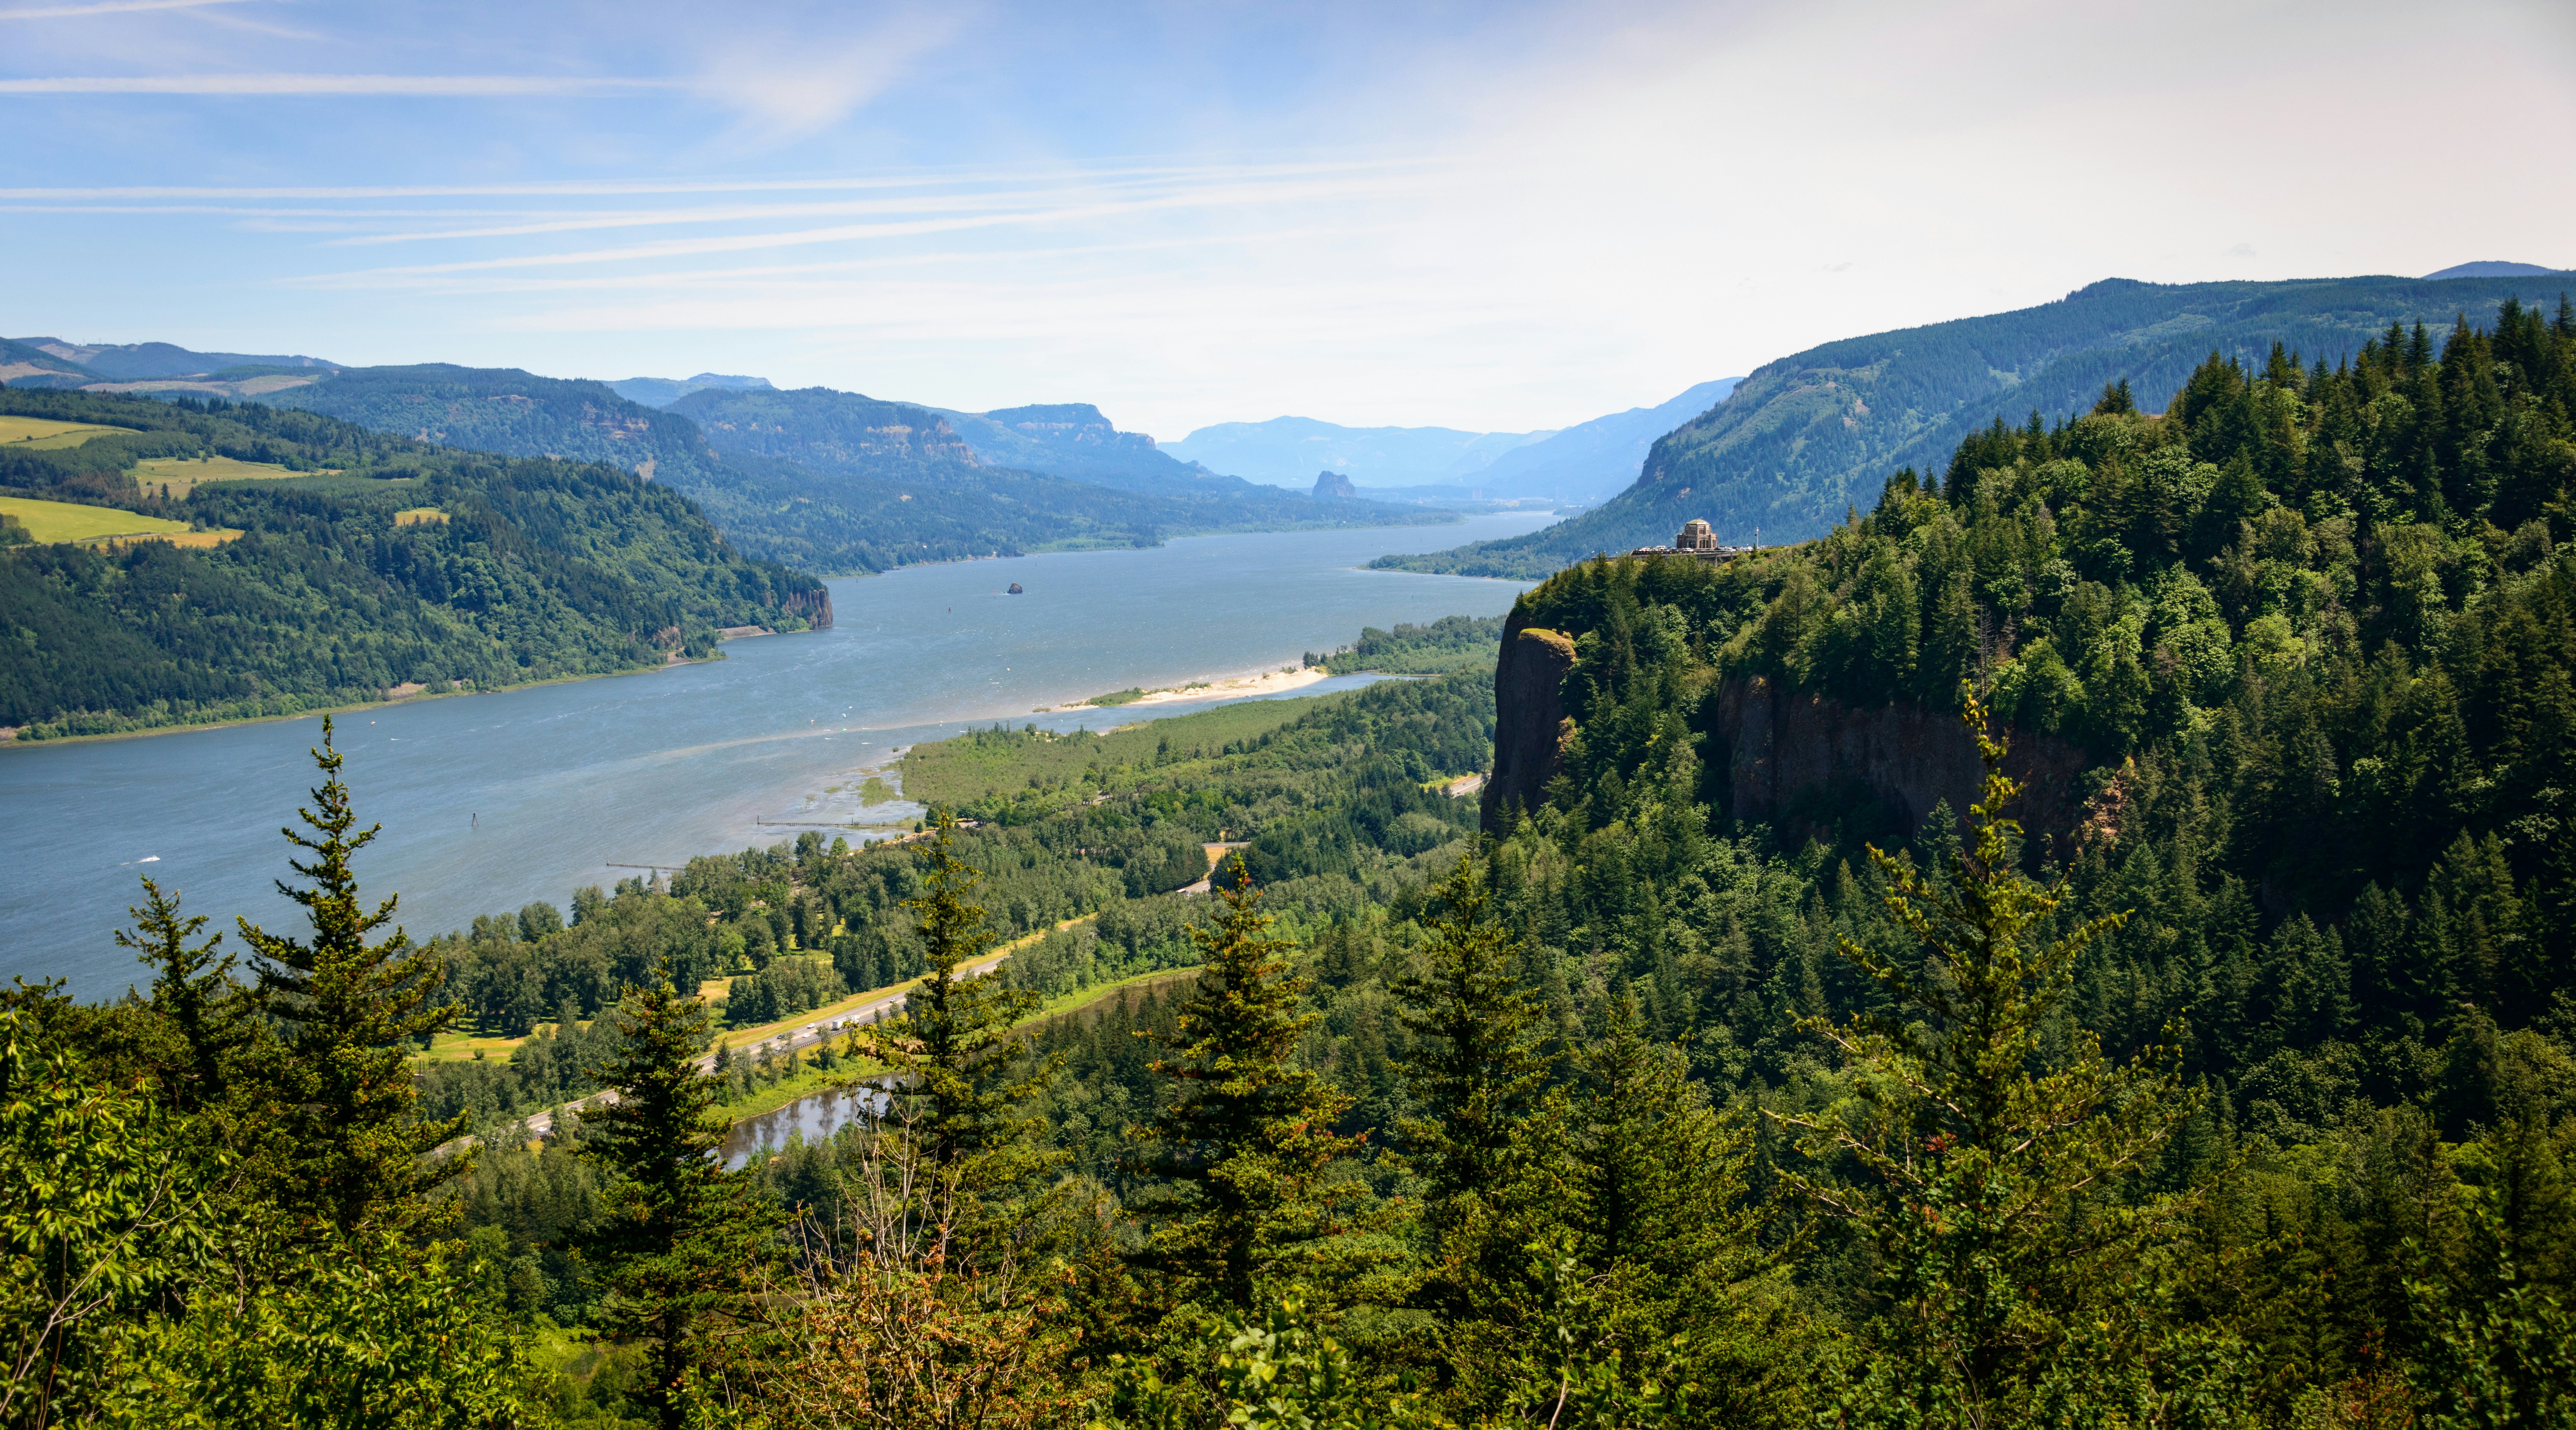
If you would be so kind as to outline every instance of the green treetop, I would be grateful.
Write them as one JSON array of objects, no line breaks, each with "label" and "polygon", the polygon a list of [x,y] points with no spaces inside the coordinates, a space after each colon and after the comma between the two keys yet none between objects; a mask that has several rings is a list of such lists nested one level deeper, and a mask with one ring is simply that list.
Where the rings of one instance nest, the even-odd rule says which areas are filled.
[{"label": "green treetop", "polygon": [[1538,1001],[1518,980],[1518,941],[1492,917],[1483,866],[1472,847],[1438,888],[1439,911],[1426,916],[1431,938],[1424,950],[1425,972],[1393,979],[1389,988],[1402,1001],[1397,1020],[1417,1038],[1406,1069],[1411,1091],[1428,1116],[1407,1120],[1400,1129],[1417,1158],[1435,1202],[1491,1186],[1501,1173],[1516,1123],[1530,1112],[1552,1063],[1540,1050]]},{"label": "green treetop", "polygon": [[753,1280],[762,1267],[773,1215],[759,1202],[747,1176],[726,1170],[720,1151],[730,1124],[714,1107],[716,1086],[699,1065],[710,1038],[704,1005],[676,993],[666,958],[650,985],[630,986],[618,1012],[620,1039],[614,1059],[592,1075],[615,1091],[614,1100],[590,1117],[580,1154],[606,1177],[601,1219],[584,1240],[589,1257],[606,1269],[602,1322],[616,1332],[645,1341],[651,1370],[643,1396],[665,1430],[677,1430],[689,1417],[689,1382],[727,1364],[734,1331],[748,1311]]},{"label": "green treetop", "polygon": [[1250,1312],[1261,1284],[1312,1267],[1329,1241],[1347,1229],[1339,1204],[1359,1189],[1353,1184],[1327,1185],[1320,1174],[1334,1160],[1356,1149],[1359,1139],[1332,1130],[1353,1101],[1318,1073],[1294,1063],[1300,1037],[1319,1015],[1300,1010],[1308,980],[1291,972],[1292,943],[1269,936],[1270,922],[1238,854],[1219,894],[1225,910],[1213,928],[1190,926],[1204,961],[1165,1057],[1151,1063],[1152,1072],[1175,1081],[1176,1089],[1150,1125],[1130,1132],[1154,1149],[1139,1169],[1172,1180],[1163,1196],[1145,1209],[1155,1226],[1144,1257],[1189,1293],[1205,1294],[1239,1312]]},{"label": "green treetop", "polygon": [[425,1124],[412,1119],[417,1098],[406,1060],[409,1049],[451,1025],[454,1008],[432,1002],[444,978],[439,960],[412,946],[399,926],[379,944],[368,937],[391,922],[397,900],[389,896],[370,912],[362,901],[350,859],[374,839],[381,825],[357,832],[329,717],[324,717],[322,746],[311,753],[325,777],[300,815],[313,834],[280,831],[312,860],[289,864],[311,887],[276,883],[280,892],[304,908],[314,929],[309,942],[271,933],[242,918],[238,927],[254,954],[260,997],[285,1034],[268,1076],[283,1113],[283,1203],[351,1232],[372,1224],[398,1222],[417,1213],[416,1195],[462,1169],[459,1157],[424,1165],[423,1154],[463,1132],[465,1116]]},{"label": "green treetop", "polygon": [[190,945],[209,919],[204,915],[182,915],[179,896],[163,892],[148,876],[142,880],[146,904],[128,909],[136,921],[133,931],[118,930],[114,937],[156,970],[149,1006],[175,1034],[178,1046],[162,1075],[165,1105],[186,1114],[223,1103],[238,1060],[255,1043],[261,1031],[255,1019],[255,1000],[231,976],[237,960],[231,953],[217,954],[221,932]]}]

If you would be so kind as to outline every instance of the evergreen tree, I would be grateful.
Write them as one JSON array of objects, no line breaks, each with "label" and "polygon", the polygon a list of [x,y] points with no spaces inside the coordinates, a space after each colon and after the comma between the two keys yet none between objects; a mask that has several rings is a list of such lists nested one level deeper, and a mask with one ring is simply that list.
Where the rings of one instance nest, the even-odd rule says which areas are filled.
[{"label": "evergreen tree", "polygon": [[1226,885],[1216,890],[1225,910],[1213,928],[1191,925],[1189,933],[1203,955],[1202,971],[1179,1014],[1167,1055],[1149,1065],[1156,1075],[1173,1080],[1175,1090],[1150,1124],[1130,1132],[1153,1149],[1137,1167],[1172,1183],[1138,1203],[1153,1228],[1142,1260],[1172,1279],[1178,1289],[1248,1314],[1262,1285],[1291,1258],[1315,1265],[1326,1244],[1345,1229],[1340,1206],[1361,1190],[1353,1184],[1325,1185],[1321,1174],[1332,1161],[1355,1150],[1360,1140],[1332,1130],[1353,1100],[1294,1059],[1300,1037],[1318,1018],[1299,1006],[1309,981],[1290,969],[1291,944],[1268,934],[1273,918],[1259,909],[1260,894],[1237,854]]},{"label": "evergreen tree", "polygon": [[163,1103],[187,1114],[223,1103],[237,1060],[253,1045],[261,1031],[252,997],[232,979],[236,956],[216,953],[223,937],[220,931],[193,947],[189,944],[209,920],[206,915],[182,915],[179,896],[164,893],[148,876],[142,880],[146,904],[128,908],[136,927],[115,932],[115,939],[156,970],[149,1007],[170,1025],[181,1046],[178,1063],[163,1072]]},{"label": "evergreen tree", "polygon": [[1008,986],[1000,977],[960,974],[990,944],[985,911],[971,899],[982,876],[956,855],[954,814],[940,813],[922,860],[926,870],[920,894],[902,905],[915,913],[929,971],[906,998],[901,1016],[864,1030],[869,1053],[899,1077],[914,1118],[914,1131],[932,1162],[971,1185],[997,1189],[1023,1180],[1040,1166],[1027,1125],[1026,1103],[1052,1074],[1052,1064],[1018,1067],[1022,1050],[1010,1034],[1014,1025],[1044,1006],[1041,994]]},{"label": "evergreen tree", "polygon": [[289,863],[312,887],[277,882],[278,891],[304,908],[314,929],[309,942],[267,932],[244,919],[236,922],[253,955],[262,1005],[285,1031],[264,1069],[268,1093],[281,1110],[281,1203],[350,1233],[371,1225],[398,1225],[418,1214],[417,1195],[463,1169],[463,1157],[424,1163],[423,1154],[464,1132],[465,1115],[431,1123],[413,1120],[417,1096],[406,1058],[411,1048],[451,1025],[455,1009],[432,1002],[444,976],[439,960],[412,946],[399,926],[379,944],[367,939],[391,921],[398,900],[391,895],[370,912],[362,901],[350,859],[373,841],[381,825],[357,832],[330,718],[324,717],[322,746],[311,752],[325,779],[299,814],[313,834],[280,831],[312,861]]},{"label": "evergreen tree", "polygon": [[1519,943],[1493,916],[1484,866],[1473,843],[1437,889],[1438,909],[1426,917],[1430,938],[1422,953],[1426,972],[1392,979],[1390,989],[1400,1001],[1398,1022],[1416,1036],[1404,1067],[1410,1091],[1427,1116],[1406,1119],[1399,1128],[1436,1204],[1492,1186],[1501,1174],[1519,1121],[1529,1114],[1552,1067],[1541,1047],[1536,997],[1518,981]]},{"label": "evergreen tree", "polygon": [[650,1363],[644,1398],[665,1430],[677,1430],[688,1419],[690,1383],[723,1374],[765,1261],[774,1214],[755,1197],[749,1177],[726,1169],[721,1155],[729,1121],[713,1110],[717,1089],[699,1062],[711,1038],[704,1006],[675,992],[666,958],[650,984],[630,987],[618,1010],[620,1040],[614,1061],[591,1071],[616,1097],[586,1119],[581,1155],[604,1177],[599,1218],[583,1238],[586,1252],[604,1271],[603,1325],[646,1342]]},{"label": "evergreen tree", "polygon": [[[1967,691],[1964,716],[1986,766],[1981,801],[1970,808],[1974,841],[1936,878],[1872,847],[1869,853],[1890,886],[1884,905],[1925,953],[1918,972],[1842,938],[1841,953],[1880,987],[1892,1011],[1809,1025],[1841,1051],[1849,1076],[1845,1099],[1817,1112],[1779,1117],[1802,1134],[1815,1171],[1793,1171],[1788,1184],[1874,1242],[1889,1309],[1879,1322],[1865,1400],[1886,1409],[1909,1405],[1924,1423],[1974,1425],[2025,1412],[2072,1340],[2095,1343],[2091,1314],[2159,1236],[2169,1237],[2168,1206],[2114,1207],[2106,1198],[2140,1173],[2191,1107],[2170,1070],[2144,1060],[2115,1069],[2090,1031],[2052,1028],[2071,996],[2078,956],[2126,921],[2116,912],[2046,935],[2061,889],[2034,883],[2016,867],[2021,827],[2004,813],[2021,788],[2001,771],[2006,746],[1989,736],[1985,708]],[[2134,1335],[2150,1334],[2124,1307],[2114,1313]],[[1851,1182],[1825,1171],[1838,1163],[1859,1170]]]}]

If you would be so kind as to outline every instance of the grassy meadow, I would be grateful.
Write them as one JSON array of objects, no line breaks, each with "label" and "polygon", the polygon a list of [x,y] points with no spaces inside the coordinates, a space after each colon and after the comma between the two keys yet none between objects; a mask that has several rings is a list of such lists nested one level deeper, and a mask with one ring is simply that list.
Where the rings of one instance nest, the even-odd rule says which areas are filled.
[{"label": "grassy meadow", "polygon": [[[23,498],[0,498],[0,510],[24,524],[33,540],[39,543],[84,542],[121,537],[220,537],[219,533],[194,533],[187,523],[145,516],[123,509]],[[218,544],[212,540],[190,544]]]},{"label": "grassy meadow", "polygon": [[248,480],[270,480],[309,475],[276,464],[244,462],[220,455],[203,458],[158,458],[139,461],[133,469],[133,475],[147,490],[164,489],[172,500],[184,500],[196,487],[214,482]]},{"label": "grassy meadow", "polygon": [[907,796],[922,803],[956,804],[1037,786],[1059,784],[1082,778],[1095,765],[1107,770],[1151,763],[1159,757],[1191,758],[1218,753],[1229,741],[1255,737],[1298,717],[1324,696],[1292,700],[1248,700],[1193,714],[1123,726],[1106,733],[988,730],[912,747],[899,762],[902,787]]},{"label": "grassy meadow", "polygon": [[0,415],[0,444],[22,445],[37,450],[66,449],[79,446],[96,437],[131,432],[126,428],[16,415]]}]

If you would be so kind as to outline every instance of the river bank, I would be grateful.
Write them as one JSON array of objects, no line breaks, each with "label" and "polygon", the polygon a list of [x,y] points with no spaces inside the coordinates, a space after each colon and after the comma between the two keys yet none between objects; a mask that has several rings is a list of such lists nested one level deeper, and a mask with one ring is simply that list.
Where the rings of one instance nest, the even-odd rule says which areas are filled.
[{"label": "river bank", "polygon": [[[365,713],[439,700],[518,692],[550,686],[636,675],[647,675],[679,667],[724,660],[723,652],[695,660],[674,653],[658,664],[548,678],[500,686],[418,690],[376,701],[306,708],[279,714],[216,717],[203,721],[180,721],[128,730],[20,739],[22,727],[0,727],[0,750],[41,748],[213,731],[307,719]],[[760,634],[780,634],[764,630]]]}]

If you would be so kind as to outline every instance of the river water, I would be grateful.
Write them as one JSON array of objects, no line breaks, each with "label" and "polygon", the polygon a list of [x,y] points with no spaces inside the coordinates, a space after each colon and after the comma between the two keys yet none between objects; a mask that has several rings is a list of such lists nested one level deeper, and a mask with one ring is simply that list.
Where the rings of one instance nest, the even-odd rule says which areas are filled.
[{"label": "river water", "polygon": [[[919,810],[902,802],[861,809],[858,788],[900,748],[997,720],[1068,729],[1204,707],[1034,715],[1031,710],[1119,689],[1276,668],[1354,639],[1362,626],[1504,612],[1521,584],[1358,569],[1377,554],[1440,549],[1535,529],[1548,516],[1507,512],[1446,526],[1190,537],[1150,550],[1079,552],[915,568],[830,582],[837,623],[828,631],[727,642],[721,662],[347,713],[336,727],[359,818],[385,826],[356,864],[367,894],[400,893],[399,920],[418,937],[541,899],[565,906],[572,891],[702,855],[791,837],[807,822],[909,822]],[[107,741],[0,747],[0,977],[64,978],[79,998],[115,996],[139,969],[112,937],[147,874],[228,931],[235,913],[286,930],[304,928],[299,912],[273,889],[291,850],[277,833],[313,785],[319,717]],[[1299,691],[1317,694],[1366,682],[1344,677]]]}]

